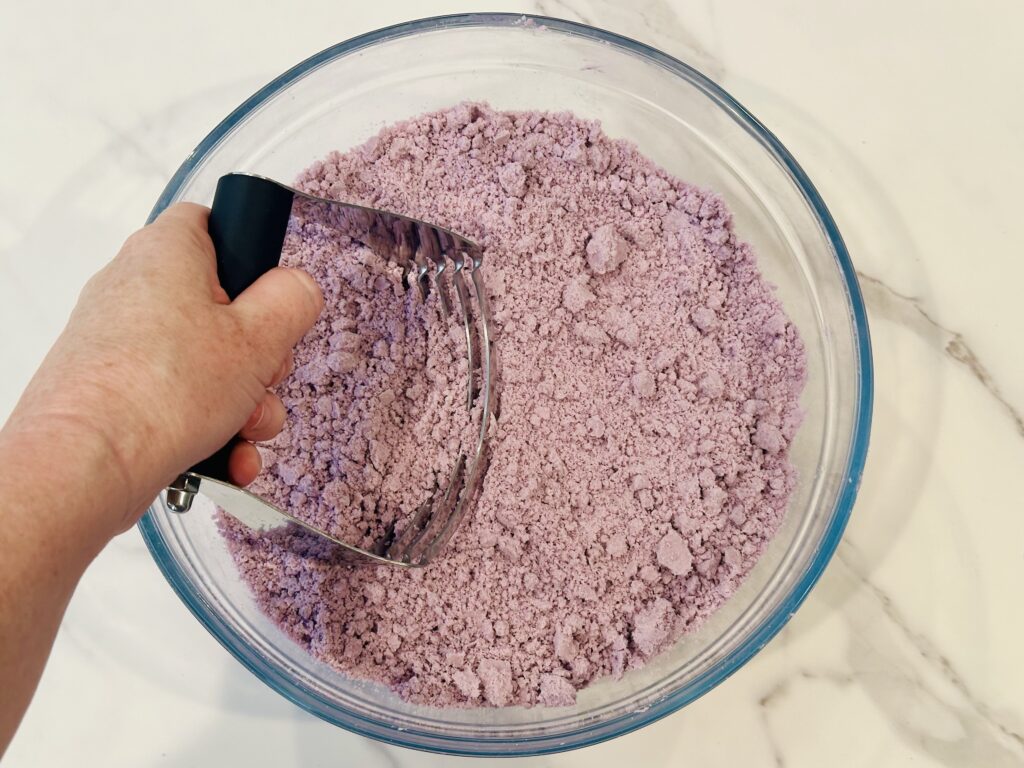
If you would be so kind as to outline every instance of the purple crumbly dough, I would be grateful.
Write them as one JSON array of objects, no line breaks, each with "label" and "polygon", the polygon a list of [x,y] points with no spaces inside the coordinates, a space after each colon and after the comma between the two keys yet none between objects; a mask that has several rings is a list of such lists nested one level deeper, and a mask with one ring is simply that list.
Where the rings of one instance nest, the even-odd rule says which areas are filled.
[{"label": "purple crumbly dough", "polygon": [[[315,163],[296,182],[307,192],[393,210],[448,226],[482,243],[500,365],[500,408],[479,500],[446,551],[427,569],[349,568],[250,533],[225,518],[221,525],[240,571],[263,611],[311,654],[351,676],[384,683],[412,702],[438,706],[572,706],[576,691],[599,678],[639,667],[699,625],[734,592],[777,530],[796,480],[787,453],[801,418],[798,400],[807,375],[803,343],[757,268],[754,254],[733,232],[731,215],[720,197],[671,177],[626,142],[606,138],[598,124],[567,113],[501,112],[480,104],[463,104],[391,126],[362,146]],[[290,413],[287,428],[264,452],[266,470],[253,490],[347,540],[365,545],[418,505],[473,437],[463,401],[466,369],[459,329],[442,325],[435,303],[410,300],[396,268],[333,230],[327,218],[312,206],[293,215],[282,260],[309,270],[324,289],[327,309],[296,351],[296,371],[278,390]]]}]

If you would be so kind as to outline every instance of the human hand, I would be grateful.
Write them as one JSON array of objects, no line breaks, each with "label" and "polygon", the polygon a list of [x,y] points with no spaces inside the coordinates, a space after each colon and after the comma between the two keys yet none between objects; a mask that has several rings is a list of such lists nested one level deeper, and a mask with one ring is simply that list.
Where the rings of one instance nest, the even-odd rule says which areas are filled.
[{"label": "human hand", "polygon": [[115,259],[87,283],[66,327],[22,397],[6,427],[16,433],[45,435],[63,461],[76,461],[82,453],[97,457],[123,489],[102,523],[111,535],[132,525],[156,494],[182,471],[219,449],[237,434],[243,439],[234,446],[229,461],[230,480],[241,485],[251,482],[260,470],[259,454],[250,441],[268,440],[281,430],[286,412],[278,397],[267,391],[290,371],[291,350],[316,319],[322,307],[322,295],[313,280],[301,270],[278,268],[264,275],[232,303],[217,281],[214,250],[207,231],[208,208],[183,202],[166,210],[155,222],[130,236]]}]

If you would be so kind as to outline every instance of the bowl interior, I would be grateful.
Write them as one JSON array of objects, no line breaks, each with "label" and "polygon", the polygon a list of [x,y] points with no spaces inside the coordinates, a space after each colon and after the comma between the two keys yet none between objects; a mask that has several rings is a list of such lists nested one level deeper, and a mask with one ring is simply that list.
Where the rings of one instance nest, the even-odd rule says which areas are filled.
[{"label": "bowl interior", "polygon": [[250,171],[289,182],[304,167],[333,150],[345,150],[367,139],[388,123],[465,100],[487,101],[496,108],[562,110],[601,120],[609,136],[631,140],[649,157],[682,179],[720,192],[734,213],[738,235],[755,246],[763,274],[772,282],[807,345],[808,381],[802,404],[807,415],[790,454],[801,475],[782,529],[740,590],[701,628],[641,670],[587,687],[574,708],[440,710],[408,704],[381,686],[356,681],[309,657],[261,614],[238,575],[213,522],[210,505],[200,502],[187,516],[174,515],[158,500],[143,520],[143,532],[160,566],[193,611],[234,654],[276,689],[325,719],[389,741],[448,752],[521,754],[579,746],[635,728],[696,698],[737,668],[776,633],[816,579],[835,546],[847,516],[866,447],[870,381],[867,333],[857,287],[840,238],[815,191],[782,147],[723,92],[684,65],[636,43],[575,24],[497,15],[473,15],[412,23],[359,38],[319,54],[275,81],[243,105],[206,139],[171,182],[154,213],[178,199],[210,203],[218,176],[230,171]]}]

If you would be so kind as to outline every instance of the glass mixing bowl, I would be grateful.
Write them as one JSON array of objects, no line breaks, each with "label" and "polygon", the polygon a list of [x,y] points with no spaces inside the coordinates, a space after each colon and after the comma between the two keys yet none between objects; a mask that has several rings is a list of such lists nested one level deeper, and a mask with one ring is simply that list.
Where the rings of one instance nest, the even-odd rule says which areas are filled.
[{"label": "glass mixing bowl", "polygon": [[679,177],[721,192],[734,214],[738,235],[755,246],[763,273],[773,284],[806,343],[809,373],[802,403],[807,415],[790,453],[801,477],[782,528],[741,589],[700,629],[642,669],[582,690],[575,708],[436,709],[409,704],[382,686],[351,679],[309,656],[260,613],[208,514],[202,507],[178,516],[157,500],[140,523],[142,533],[159,567],[191,611],[235,657],[275,690],[324,720],[386,742],[435,751],[471,755],[547,753],[588,745],[639,728],[693,701],[740,668],[780,630],[818,579],[838,544],[860,481],[868,439],[872,393],[871,355],[865,312],[852,264],[836,226],[814,186],[780,142],[727,93],[691,67],[643,44],[603,31],[569,22],[515,15],[474,14],[421,20],[376,31],[325,50],[280,76],[231,113],[188,157],[157,202],[152,216],[179,199],[210,203],[218,176],[230,171],[248,171],[290,182],[299,171],[330,151],[359,144],[389,123],[465,100],[486,100],[495,108],[562,110],[601,120],[608,135],[633,140],[646,155]]}]

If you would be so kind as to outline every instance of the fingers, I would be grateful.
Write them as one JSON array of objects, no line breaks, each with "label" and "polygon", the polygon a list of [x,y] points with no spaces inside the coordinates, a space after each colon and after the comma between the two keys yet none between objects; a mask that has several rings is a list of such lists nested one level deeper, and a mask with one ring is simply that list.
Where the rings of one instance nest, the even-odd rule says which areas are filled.
[{"label": "fingers", "polygon": [[[240,437],[253,442],[260,442],[273,439],[282,429],[287,415],[286,409],[280,398],[272,392],[268,392],[262,402],[256,407],[246,423],[239,432]],[[291,350],[268,386],[272,387],[277,386],[291,373],[294,365],[294,357]]]},{"label": "fingers", "polygon": [[262,460],[258,450],[252,443],[270,440],[280,433],[286,418],[286,410],[280,398],[268,392],[266,397],[254,411],[249,420],[239,433],[240,440],[236,441],[229,456],[228,465],[229,480],[239,486],[244,487],[253,481],[259,474],[262,469]]},{"label": "fingers", "polygon": [[154,248],[154,255],[163,258],[193,255],[201,258],[205,264],[213,268],[215,274],[216,265],[214,248],[208,232],[209,208],[193,203],[178,203],[165,209],[150,227],[144,228],[143,233],[147,230],[162,234],[161,248]]},{"label": "fingers", "polygon": [[279,397],[269,392],[266,397],[255,409],[247,422],[240,431],[239,435],[246,440],[257,442],[267,441],[275,437],[282,429],[287,415],[285,407]]},{"label": "fingers", "polygon": [[217,276],[216,254],[208,230],[210,208],[193,203],[177,203],[165,209],[152,224],[142,229],[138,234],[146,240],[150,247],[146,249],[152,257],[179,264],[184,259],[192,260],[204,273],[216,303],[227,304],[229,299],[220,286]]},{"label": "fingers", "polygon": [[182,202],[168,206],[158,217],[154,223],[178,225],[201,230],[205,233],[208,229],[208,224],[210,209],[197,203]]},{"label": "fingers", "polygon": [[243,487],[251,483],[258,475],[262,468],[262,461],[258,449],[249,442],[239,441],[233,447],[228,462],[228,472],[230,481],[239,486]]},{"label": "fingers", "polygon": [[284,360],[294,346],[312,326],[323,308],[323,298],[319,288],[310,276],[301,270],[278,267],[266,273],[235,299],[230,308],[240,317],[246,339],[253,346],[261,364],[272,361],[273,367],[266,371],[264,384],[269,384],[278,370],[277,361]]}]

